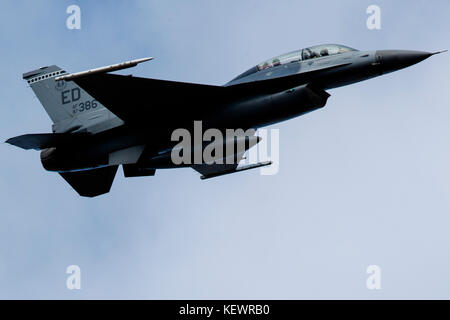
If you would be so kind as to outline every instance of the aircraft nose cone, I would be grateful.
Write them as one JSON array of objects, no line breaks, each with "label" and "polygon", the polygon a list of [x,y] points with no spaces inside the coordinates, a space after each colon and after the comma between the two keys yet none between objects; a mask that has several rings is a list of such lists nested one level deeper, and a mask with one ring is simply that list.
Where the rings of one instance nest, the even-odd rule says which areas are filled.
[{"label": "aircraft nose cone", "polygon": [[424,60],[434,54],[432,53],[420,51],[402,50],[378,50],[377,53],[377,57],[381,64],[382,72],[386,73],[398,70],[404,68],[408,67],[417,63]]}]

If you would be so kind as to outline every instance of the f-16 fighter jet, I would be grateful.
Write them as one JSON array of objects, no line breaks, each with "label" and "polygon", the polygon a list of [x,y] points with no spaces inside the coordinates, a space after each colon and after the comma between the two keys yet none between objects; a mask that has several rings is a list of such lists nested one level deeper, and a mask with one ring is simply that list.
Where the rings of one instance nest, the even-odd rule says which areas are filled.
[{"label": "f-16 fighter jet", "polygon": [[[23,78],[27,81],[53,122],[52,133],[27,134],[8,139],[6,142],[24,149],[41,150],[41,163],[46,170],[57,172],[82,196],[93,197],[109,192],[119,165],[123,165],[124,177],[154,176],[156,169],[190,167],[202,174],[203,179],[223,175],[270,164],[265,162],[239,167],[239,163],[247,150],[259,142],[259,137],[252,135],[240,135],[218,142],[225,149],[231,145],[233,153],[229,162],[230,155],[219,152],[213,161],[184,161],[179,163],[173,159],[174,151],[189,159],[195,158],[195,150],[203,150],[208,146],[202,141],[177,151],[178,142],[173,139],[174,130],[181,128],[195,135],[195,124],[200,122],[203,130],[216,129],[223,133],[228,129],[256,129],[296,117],[325,106],[330,95],[326,90],[369,79],[410,66],[438,53],[400,50],[359,51],[343,45],[325,44],[302,49],[278,56],[256,65],[222,86],[178,82],[112,74],[108,72],[132,67],[151,58],[145,58],[71,74],[54,65],[40,68],[23,74]],[[236,145],[244,141],[244,148],[239,151]]]}]

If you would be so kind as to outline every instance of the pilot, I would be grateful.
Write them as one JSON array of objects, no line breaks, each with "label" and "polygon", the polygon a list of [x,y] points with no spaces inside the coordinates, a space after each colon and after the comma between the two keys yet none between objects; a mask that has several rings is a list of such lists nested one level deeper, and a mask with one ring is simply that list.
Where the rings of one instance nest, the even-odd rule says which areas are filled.
[{"label": "pilot", "polygon": [[303,52],[303,60],[306,60],[311,58],[311,54],[309,50],[307,49],[306,48]]},{"label": "pilot", "polygon": [[320,53],[321,56],[328,56],[329,54],[328,49],[324,48],[326,49],[322,49]]}]

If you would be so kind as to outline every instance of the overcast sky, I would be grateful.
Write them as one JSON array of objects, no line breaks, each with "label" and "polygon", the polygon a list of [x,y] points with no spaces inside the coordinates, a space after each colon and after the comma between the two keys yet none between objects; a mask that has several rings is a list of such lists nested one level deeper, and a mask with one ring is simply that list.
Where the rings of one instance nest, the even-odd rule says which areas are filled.
[{"label": "overcast sky", "polygon": [[[257,170],[201,181],[198,173],[190,169],[157,171],[154,177],[125,179],[120,169],[110,193],[93,199],[79,197],[58,174],[44,171],[39,160],[39,153],[1,144],[0,195],[0,298],[47,298],[70,299],[86,298],[269,299],[337,298],[341,299],[450,298],[450,77],[449,53],[433,57],[413,67],[368,81],[333,90],[325,108],[271,127],[280,129],[280,169],[277,175],[261,176]],[[151,55],[156,59],[126,71],[139,76],[220,85],[259,62],[282,53],[321,43],[339,43],[362,50],[391,49],[411,49],[434,51],[450,48],[449,0],[421,1],[247,1],[41,1],[2,1],[0,13],[2,75],[0,89],[2,116],[0,120],[2,140],[25,133],[51,132],[51,121],[20,74],[41,66],[54,64],[73,72]],[[66,267],[74,264],[81,267],[81,290],[67,290],[66,285]],[[81,9],[81,30],[66,29],[66,7],[77,3]],[[367,290],[366,267],[377,264],[382,270],[381,290]],[[381,7],[381,30],[368,30],[366,8],[373,3]]]}]

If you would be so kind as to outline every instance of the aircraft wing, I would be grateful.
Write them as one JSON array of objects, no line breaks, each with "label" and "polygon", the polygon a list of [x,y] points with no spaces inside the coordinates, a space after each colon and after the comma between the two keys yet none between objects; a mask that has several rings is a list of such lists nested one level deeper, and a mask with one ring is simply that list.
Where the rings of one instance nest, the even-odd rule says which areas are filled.
[{"label": "aircraft wing", "polygon": [[[298,74],[286,77],[258,81],[228,86],[218,86],[171,81],[104,73],[95,73],[76,78],[72,80],[76,83],[107,108],[125,122],[144,124],[148,127],[157,126],[167,127],[169,125],[176,128],[181,125],[176,121],[185,121],[189,119],[200,120],[218,111],[223,104],[245,97],[265,93],[274,93],[283,90],[294,80],[301,83],[307,79],[305,74]],[[314,90],[320,93],[325,92],[319,87]],[[336,68],[334,66],[326,69]]]},{"label": "aircraft wing", "polygon": [[179,118],[189,115],[194,118],[197,116],[203,115],[207,112],[212,112],[211,104],[202,104],[202,101],[220,101],[220,96],[224,96],[226,88],[219,86],[206,85],[171,81],[136,77],[105,73],[101,73],[77,78],[73,80],[93,97],[106,107],[117,116],[126,122],[136,122],[149,121],[159,115],[158,119],[162,119],[164,115],[172,119],[175,115]]}]

